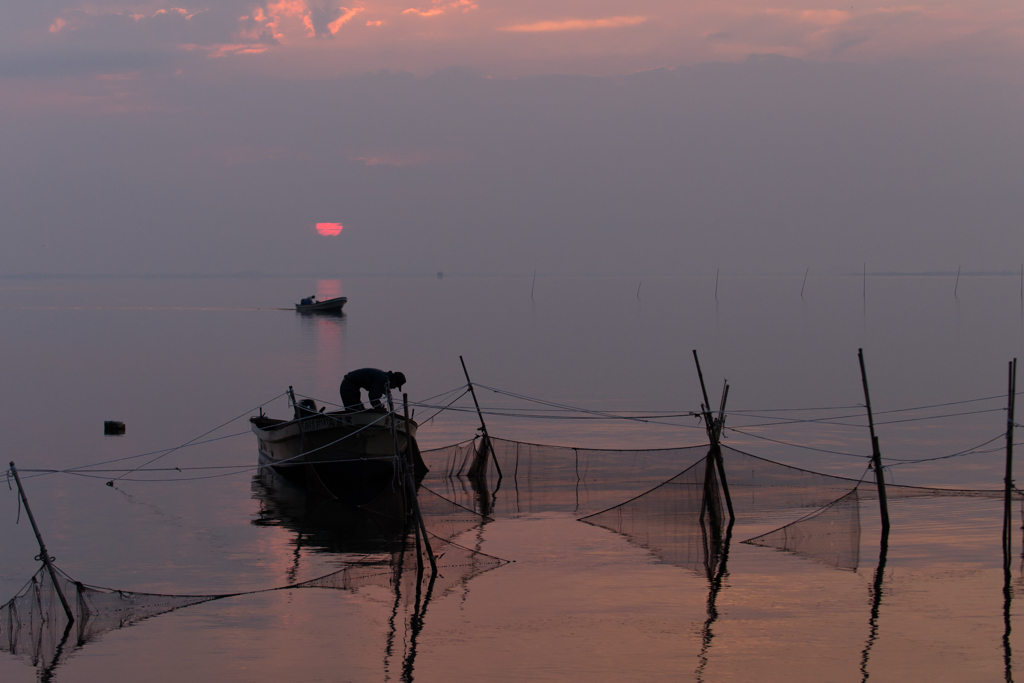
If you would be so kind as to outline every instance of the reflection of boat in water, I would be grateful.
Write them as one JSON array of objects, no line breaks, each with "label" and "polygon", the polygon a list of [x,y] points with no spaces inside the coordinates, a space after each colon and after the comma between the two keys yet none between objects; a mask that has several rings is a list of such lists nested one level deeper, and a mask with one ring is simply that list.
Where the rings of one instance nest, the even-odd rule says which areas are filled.
[{"label": "reflection of boat in water", "polygon": [[409,458],[417,481],[427,472],[415,440],[416,423],[391,414],[372,411],[358,412],[317,412],[315,403],[310,398],[296,403],[292,395],[295,414],[292,420],[276,419],[263,415],[251,418],[252,429],[258,438],[260,467],[270,469],[289,481],[314,493],[399,519],[405,520],[405,458]]},{"label": "reflection of boat in water", "polygon": [[338,297],[322,301],[312,301],[308,299],[303,299],[303,302],[295,304],[296,311],[303,313],[341,313],[344,306],[347,302],[347,297]]},{"label": "reflection of boat in water", "polygon": [[260,502],[260,511],[251,524],[261,527],[281,527],[296,534],[296,553],[300,548],[317,553],[351,553],[364,554],[402,550],[407,542],[407,523],[405,519],[379,514],[342,500],[311,494],[304,488],[286,480],[268,467],[252,478],[253,498]]}]

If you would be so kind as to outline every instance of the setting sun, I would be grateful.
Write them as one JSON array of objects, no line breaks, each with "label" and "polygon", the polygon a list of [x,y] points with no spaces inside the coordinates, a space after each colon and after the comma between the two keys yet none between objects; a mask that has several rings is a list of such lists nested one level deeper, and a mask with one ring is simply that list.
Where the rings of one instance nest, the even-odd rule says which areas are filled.
[{"label": "setting sun", "polygon": [[328,236],[336,236],[342,231],[343,225],[339,223],[316,223],[316,231],[321,235]]}]

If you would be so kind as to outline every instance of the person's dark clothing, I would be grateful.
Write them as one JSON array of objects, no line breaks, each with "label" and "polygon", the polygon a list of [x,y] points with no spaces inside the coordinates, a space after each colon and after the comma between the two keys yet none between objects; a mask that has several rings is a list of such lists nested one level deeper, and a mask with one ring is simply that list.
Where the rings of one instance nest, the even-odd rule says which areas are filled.
[{"label": "person's dark clothing", "polygon": [[360,390],[365,389],[368,394],[369,400],[373,409],[381,409],[380,399],[384,395],[389,379],[394,379],[392,373],[373,368],[363,368],[346,374],[340,386],[341,399],[345,410],[352,412],[366,410],[361,400]]}]

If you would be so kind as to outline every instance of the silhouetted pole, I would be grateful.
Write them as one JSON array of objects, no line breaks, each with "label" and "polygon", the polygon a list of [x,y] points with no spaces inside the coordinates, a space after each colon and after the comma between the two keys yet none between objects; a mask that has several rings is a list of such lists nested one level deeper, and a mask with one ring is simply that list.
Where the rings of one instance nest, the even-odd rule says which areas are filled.
[{"label": "silhouetted pole", "polygon": [[[412,433],[407,394],[403,393],[404,418],[405,422],[407,443],[406,447],[407,453],[407,461],[409,465],[406,469],[406,477],[410,492],[413,509],[418,531],[421,533],[431,567],[433,573],[437,572],[436,562],[418,503],[418,498],[415,486],[415,479],[413,474],[412,453]],[[422,560],[417,552],[418,565],[422,566]]]},{"label": "silhouetted pole", "polygon": [[498,474],[499,482],[502,477],[502,472],[492,445],[491,444],[484,419],[476,396],[473,384],[470,379],[463,357],[460,354],[460,362],[462,365],[469,389],[473,399],[481,425],[481,429],[486,445],[490,452]]},{"label": "silhouetted pole", "polygon": [[880,505],[883,541],[887,539],[890,527],[884,478],[884,473],[882,468],[879,444],[874,427],[873,416],[863,355],[863,350],[859,349],[858,354],[870,431],[873,452],[872,457]]},{"label": "silhouetted pole", "polygon": [[1003,606],[1004,630],[1003,641],[1005,680],[1012,681],[1012,651],[1010,639],[1012,624],[1012,600],[1013,596],[1011,564],[1012,548],[1012,495],[1013,491],[1012,460],[1015,418],[1016,370],[1017,359],[1013,359],[1009,365],[1007,423],[1006,446],[1006,467],[1004,481],[1005,490],[1004,503],[1003,538],[1004,579],[1003,592],[1004,599]]},{"label": "silhouetted pole", "polygon": [[1010,558],[1012,551],[1012,537],[1011,533],[1012,521],[1012,513],[1011,506],[1012,502],[1013,476],[1012,470],[1015,406],[1015,400],[1016,368],[1017,360],[1013,359],[1009,364],[1008,398],[1006,444],[1006,461],[1004,483],[1005,490],[1004,503],[1003,538],[1004,560],[1004,568],[1008,569],[1010,564]]},{"label": "silhouetted pole", "polygon": [[[728,384],[724,384],[718,420],[714,419],[710,409],[710,405],[697,353],[694,348],[693,353],[704,400],[702,411],[711,446],[709,454],[716,465],[730,517],[730,524],[735,520],[735,516],[724,468],[724,462],[720,446],[720,439],[724,424],[724,412],[728,394]],[[705,506],[702,504],[702,517]]]},{"label": "silhouetted pole", "polygon": [[10,470],[13,475],[19,490],[19,494],[36,537],[40,550],[40,557],[50,575],[53,584],[70,624],[75,622],[74,615],[67,601],[59,582],[57,574],[38,528],[22,485],[13,460],[10,464]]}]

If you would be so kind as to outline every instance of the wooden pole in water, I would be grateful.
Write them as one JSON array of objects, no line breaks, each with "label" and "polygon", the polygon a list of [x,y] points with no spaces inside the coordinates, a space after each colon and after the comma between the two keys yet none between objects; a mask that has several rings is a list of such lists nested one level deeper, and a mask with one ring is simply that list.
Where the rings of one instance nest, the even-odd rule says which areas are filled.
[{"label": "wooden pole in water", "polygon": [[36,537],[40,550],[40,556],[50,576],[56,591],[70,624],[75,622],[74,615],[61,588],[57,574],[33,515],[13,460],[10,464],[10,470],[13,475],[19,490],[19,494]]},{"label": "wooden pole in water", "polygon": [[806,283],[807,277],[809,273],[809,267],[805,270],[805,274],[802,285],[800,295],[802,299],[804,294],[804,290]]},{"label": "wooden pole in water", "polygon": [[1014,424],[1015,415],[1016,369],[1017,360],[1013,359],[1009,364],[1008,397],[1006,442],[1006,460],[1004,482],[1004,509],[1003,532],[1004,569],[1009,569],[1010,558],[1012,551],[1012,535],[1011,531],[1012,525],[1012,491],[1013,487],[1012,470]]},{"label": "wooden pole in water", "polygon": [[724,460],[720,446],[721,436],[724,429],[725,415],[725,408],[729,391],[729,386],[727,382],[724,385],[717,424],[715,453],[719,476],[720,478],[730,517],[730,528],[735,519],[735,516],[724,467]]},{"label": "wooden pole in water", "polygon": [[460,362],[462,365],[469,389],[473,399],[481,425],[481,429],[483,436],[486,441],[486,446],[490,451],[500,481],[502,478],[502,472],[492,445],[491,444],[484,419],[476,396],[473,384],[470,379],[463,357],[460,354]]},{"label": "wooden pole in water", "polygon": [[961,266],[958,266],[958,270],[955,285],[954,293],[954,297],[957,298],[958,284],[961,271]]},{"label": "wooden pole in water", "polygon": [[884,472],[882,468],[879,444],[874,427],[873,416],[863,355],[863,350],[859,348],[858,353],[868,418],[873,452],[872,456],[880,505],[883,539],[887,538],[890,526],[884,478]]},{"label": "wooden pole in water", "polygon": [[536,276],[537,271],[535,270],[533,277],[531,289],[531,302],[534,298],[534,295]]},{"label": "wooden pole in water", "polygon": [[[421,533],[433,574],[437,572],[436,562],[418,503],[418,498],[415,486],[415,479],[413,474],[412,453],[412,434],[410,423],[407,394],[403,394],[404,416],[407,442],[406,446],[408,467],[406,469],[407,482],[409,487],[414,514],[418,530]],[[418,556],[418,563],[423,562]]]},{"label": "wooden pole in water", "polygon": [[[720,438],[724,424],[724,412],[728,394],[728,384],[724,384],[718,420],[715,420],[710,410],[710,406],[705,384],[696,349],[694,349],[693,353],[704,400],[702,411],[711,446],[708,456],[713,459],[718,472],[730,517],[730,524],[735,520],[735,516],[724,468],[724,460],[722,456],[720,445]],[[702,504],[702,517],[707,504]]]},{"label": "wooden pole in water", "polygon": [[718,296],[718,286],[719,282],[720,268],[716,270],[716,276],[715,295],[715,299],[717,302]]}]

